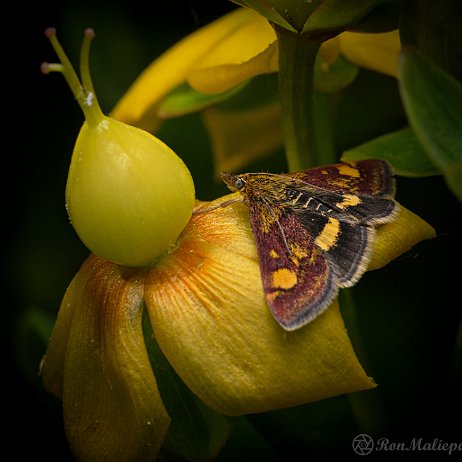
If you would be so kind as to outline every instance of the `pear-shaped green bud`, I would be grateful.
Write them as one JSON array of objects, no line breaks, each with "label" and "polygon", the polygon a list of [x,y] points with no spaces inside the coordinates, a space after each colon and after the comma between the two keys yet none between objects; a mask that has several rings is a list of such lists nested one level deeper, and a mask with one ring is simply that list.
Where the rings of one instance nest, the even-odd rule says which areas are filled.
[{"label": "pear-shaped green bud", "polygon": [[86,29],[81,54],[81,82],[57,40],[55,29],[49,28],[46,33],[60,59],[60,64],[42,64],[43,72],[58,71],[63,73],[85,115],[86,119],[81,129],[74,149],[66,187],[66,207],[72,224],[83,243],[94,253],[116,263],[127,266],[146,266],[151,264],[161,255],[171,249],[191,216],[194,203],[194,185],[188,169],[177,155],[159,139],[144,131],[103,115],[95,96],[88,67],[89,44],[95,33],[90,29]]}]

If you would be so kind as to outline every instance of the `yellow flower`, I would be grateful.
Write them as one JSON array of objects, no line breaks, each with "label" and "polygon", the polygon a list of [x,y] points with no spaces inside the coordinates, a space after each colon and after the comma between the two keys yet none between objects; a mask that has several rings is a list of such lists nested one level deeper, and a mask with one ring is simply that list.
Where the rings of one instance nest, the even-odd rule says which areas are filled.
[{"label": "yellow flower", "polygon": [[[82,460],[154,460],[168,430],[170,419],[159,393],[156,380],[148,356],[142,333],[142,313],[146,306],[156,341],[165,356],[186,385],[210,408],[225,415],[238,415],[268,411],[371,388],[376,385],[359,364],[349,339],[336,301],[315,321],[295,332],[286,332],[273,319],[265,302],[254,241],[249,224],[247,207],[240,202],[207,213],[195,214],[182,233],[173,252],[165,256],[153,267],[146,269],[126,269],[93,255],[89,257],[70,285],[63,300],[42,369],[45,386],[62,400],[67,437],[76,456]],[[383,266],[421,240],[434,236],[433,228],[404,207],[394,222],[378,227],[371,269]],[[230,194],[202,206],[208,208],[236,197]]]},{"label": "yellow flower", "polygon": [[[274,73],[278,71],[278,48],[274,29],[266,19],[254,11],[246,8],[238,8],[185,38],[149,65],[114,108],[111,114],[114,118],[150,131],[158,130],[164,116],[162,106],[169,94],[182,84],[187,84],[192,89],[203,94],[221,94],[256,76]],[[217,173],[221,171],[234,171],[243,165],[274,151],[282,145],[283,135],[281,127],[279,102],[273,98],[250,107],[232,110],[211,106],[203,110],[204,121],[209,134],[214,154]],[[328,75],[330,67],[339,56],[343,55],[357,65],[396,77],[400,44],[398,31],[374,34],[345,32],[323,44],[318,56],[324,76]]]},{"label": "yellow flower", "polygon": [[[214,209],[208,212],[190,215],[193,191],[189,173],[165,146],[148,135],[88,109],[93,103],[93,92],[76,82],[75,93],[86,114],[95,124],[84,125],[74,156],[88,151],[97,156],[115,151],[138,156],[138,148],[155,145],[171,160],[173,174],[178,174],[186,202],[186,212],[180,217],[187,225],[175,226],[159,250],[159,240],[150,230],[136,261],[127,262],[102,254],[89,257],[71,283],[64,297],[42,367],[42,375],[46,388],[62,400],[66,434],[77,460],[94,461],[154,460],[173,431],[176,419],[188,420],[190,415],[181,415],[161,384],[165,382],[166,368],[157,365],[150,346],[154,342],[186,387],[216,415],[236,416],[285,408],[374,387],[374,383],[358,361],[342,320],[337,300],[313,322],[293,332],[284,331],[272,316],[264,297],[257,255],[246,206],[235,202],[225,207],[213,208],[237,197],[231,194],[207,204],[196,203],[195,208]],[[236,31],[241,38],[253,36],[255,14],[246,10],[237,11],[186,40],[195,43],[195,54],[182,61],[176,58],[176,78],[169,74],[173,62],[165,57],[160,66],[163,84],[153,85],[158,95],[155,103],[142,91],[132,93],[139,96],[140,113],[132,112],[137,120],[149,121],[148,114],[173,87],[186,80],[192,83],[196,77],[216,71],[216,79],[208,79],[208,88],[220,82],[229,88],[261,72],[260,62],[267,62],[262,72],[273,72],[276,49],[271,39],[267,23],[257,22],[270,40],[262,50],[249,44],[244,65],[239,61],[243,55],[232,40]],[[402,207],[395,221],[378,227],[370,269],[379,268],[403,253],[419,241],[434,236],[434,229],[411,212]],[[160,171],[141,156],[141,167],[121,171],[139,175],[129,181],[131,192],[145,172]],[[172,215],[184,201],[178,200],[177,206],[166,206],[156,224],[161,226],[176,219]],[[129,200],[121,211],[114,213],[131,230],[130,214],[136,201]],[[326,64],[340,46],[332,42],[324,51]],[[105,139],[100,144],[100,119],[116,128],[104,132]],[[81,187],[78,192],[84,207],[94,207]],[[158,193],[146,198],[144,192],[141,203],[151,205]],[[124,243],[138,247],[137,232],[133,239],[125,238]],[[118,108],[137,106],[129,97]],[[85,174],[90,176],[102,170],[90,165]],[[210,30],[221,44],[210,42]],[[49,65],[48,70],[63,70],[61,66]],[[150,191],[149,181],[144,181],[143,191]],[[225,62],[216,63],[225,49]],[[91,231],[99,224],[97,220],[86,229]],[[238,52],[230,65],[231,51]],[[69,174],[80,183],[82,175],[74,175]],[[145,312],[152,327],[147,330]],[[242,79],[241,67],[246,69],[246,78]],[[106,234],[103,229],[100,242],[104,243]],[[220,66],[233,72],[218,72]],[[106,213],[113,214],[111,207],[104,207]],[[62,55],[63,67],[69,66]],[[167,196],[177,197],[172,190]],[[111,164],[109,178],[115,168]]]}]

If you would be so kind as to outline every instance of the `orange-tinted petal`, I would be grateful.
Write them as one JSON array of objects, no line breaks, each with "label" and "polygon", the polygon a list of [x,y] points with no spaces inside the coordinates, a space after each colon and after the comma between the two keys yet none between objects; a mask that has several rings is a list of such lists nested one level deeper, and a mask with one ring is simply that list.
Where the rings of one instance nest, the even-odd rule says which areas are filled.
[{"label": "orange-tinted petal", "polygon": [[[163,352],[182,379],[207,405],[224,414],[235,415],[266,411],[318,400],[332,396],[373,387],[374,383],[366,374],[356,358],[336,303],[311,324],[295,332],[285,332],[274,320],[266,304],[262,288],[254,241],[248,222],[248,209],[240,203],[209,212],[195,215],[183,234],[176,251],[150,270],[146,280],[146,300],[155,336]],[[232,195],[218,201],[239,197]]]},{"label": "orange-tinted petal", "polygon": [[[64,315],[55,327],[43,368],[45,384],[59,382],[53,361],[57,359],[63,371],[62,390],[64,417],[67,438],[77,460],[94,461],[111,461],[154,460],[164,440],[170,420],[161,401],[144,343],[141,322],[143,306],[143,272],[126,270],[95,256],[90,256],[74,280],[63,302]],[[55,352],[63,346],[64,359]],[[72,319],[67,313],[73,311]]]}]

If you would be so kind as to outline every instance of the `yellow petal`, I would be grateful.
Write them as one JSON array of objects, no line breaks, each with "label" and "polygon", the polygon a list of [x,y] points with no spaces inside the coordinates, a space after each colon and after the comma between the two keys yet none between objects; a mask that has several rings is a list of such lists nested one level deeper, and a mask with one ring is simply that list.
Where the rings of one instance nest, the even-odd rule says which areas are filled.
[{"label": "yellow petal", "polygon": [[[95,256],[90,256],[79,272],[65,297],[63,309],[74,312],[70,322],[56,323],[49,352],[55,352],[63,335],[68,337],[64,347],[63,402],[64,418],[67,438],[77,460],[94,461],[109,461],[154,460],[164,440],[170,420],[161,401],[144,343],[141,325],[141,318],[143,306],[143,275],[141,271],[125,270]],[[54,367],[52,363],[57,354],[46,355],[43,371],[46,384]],[[64,327],[67,332],[58,331]],[[71,319],[66,313],[64,318]]]},{"label": "yellow petal", "polygon": [[[207,62],[211,67],[203,67],[201,62],[201,68],[192,70],[189,74],[187,78],[189,84],[198,91],[205,93],[220,93],[226,91],[247,80],[258,75],[269,73],[276,72],[278,68],[278,48],[276,42],[269,42],[264,49],[247,60],[242,56],[242,60],[237,63],[232,63],[214,64]],[[242,50],[243,44],[249,42],[241,41],[240,37],[232,35],[234,47]],[[252,35],[254,44],[259,39],[263,37],[262,35]],[[266,43],[265,39],[262,43]]]},{"label": "yellow petal", "polygon": [[[371,388],[375,385],[359,364],[348,337],[336,302],[322,315],[306,327],[294,332],[285,332],[272,317],[264,299],[255,247],[248,220],[248,209],[240,203],[206,213],[195,215],[185,230],[175,252],[149,271],[146,281],[146,300],[155,336],[163,352],[182,379],[208,406],[229,416],[272,410],[314,401],[344,393]],[[215,204],[238,196],[232,195],[219,199]]]},{"label": "yellow petal", "polygon": [[396,219],[392,222],[378,226],[377,230],[372,258],[368,268],[370,270],[381,268],[399,256],[406,252],[417,243],[423,240],[435,237],[436,233],[434,229],[425,221],[405,207],[401,206]]},{"label": "yellow petal", "polygon": [[[185,81],[188,74],[205,63],[217,65],[219,59],[223,63],[235,63],[237,59],[244,61],[265,49],[271,41],[264,40],[264,45],[258,46],[251,45],[247,51],[240,40],[227,41],[228,37],[239,36],[240,29],[246,30],[249,36],[249,23],[260,23],[264,21],[257,13],[245,8],[239,8],[191,34],[178,43],[157,59],[142,73],[112,111],[112,117],[130,124],[149,130],[155,129],[159,122],[155,113],[157,104],[166,94],[181,83]],[[239,50],[244,57],[237,56]],[[220,51],[214,52],[218,46]]]},{"label": "yellow petal", "polygon": [[243,166],[255,161],[275,151],[283,145],[283,134],[280,119],[280,105],[278,101],[270,101],[265,104],[250,108],[232,109],[213,107],[203,111],[203,118],[209,137],[214,157],[214,164],[215,174],[218,178],[219,173],[224,171],[233,172],[243,168]]},{"label": "yellow petal", "polygon": [[345,56],[352,62],[360,66],[395,77],[397,77],[398,69],[399,52],[401,47],[398,30],[390,32],[373,34],[345,32],[339,35],[341,53]]},{"label": "yellow petal", "polygon": [[335,37],[324,42],[321,46],[318,53],[321,59],[328,64],[332,64],[336,60],[340,54],[340,41],[338,36]]},{"label": "yellow petal", "polygon": [[73,279],[67,289],[62,302],[52,333],[45,357],[42,362],[41,373],[45,387],[49,392],[54,394],[57,398],[62,399],[63,391],[63,382],[66,352],[69,334],[76,306],[83,290],[92,274],[90,271],[86,271],[80,270]]},{"label": "yellow petal", "polygon": [[[223,92],[254,76],[278,71],[278,51],[275,32],[267,20],[251,9],[239,8],[191,34],[179,42],[154,61],[137,79],[112,111],[111,117],[152,132],[161,125],[157,109],[164,97],[175,88],[186,81],[196,90],[205,93],[218,93]],[[340,51],[354,63],[377,71],[396,76],[398,52],[400,45],[397,31],[379,34],[364,34],[347,32],[323,44],[320,50],[320,56],[327,63],[333,62]]]}]

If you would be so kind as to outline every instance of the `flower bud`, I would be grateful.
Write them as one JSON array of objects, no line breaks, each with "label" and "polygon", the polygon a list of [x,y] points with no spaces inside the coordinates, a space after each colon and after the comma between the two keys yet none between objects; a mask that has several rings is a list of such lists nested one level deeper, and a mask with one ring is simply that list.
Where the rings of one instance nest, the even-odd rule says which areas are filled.
[{"label": "flower bud", "polygon": [[63,73],[84,113],[86,120],[81,129],[74,149],[66,187],[66,207],[72,224],[83,243],[94,253],[111,261],[126,266],[147,266],[172,247],[191,216],[194,203],[194,186],[190,173],[179,157],[164,143],[149,133],[103,115],[94,94],[88,68],[88,53],[90,40],[94,35],[93,31],[87,29],[82,48],[81,83],[56,38],[54,29],[48,29],[46,33],[61,60],[61,64],[45,64],[41,66],[45,72],[58,71]]}]

